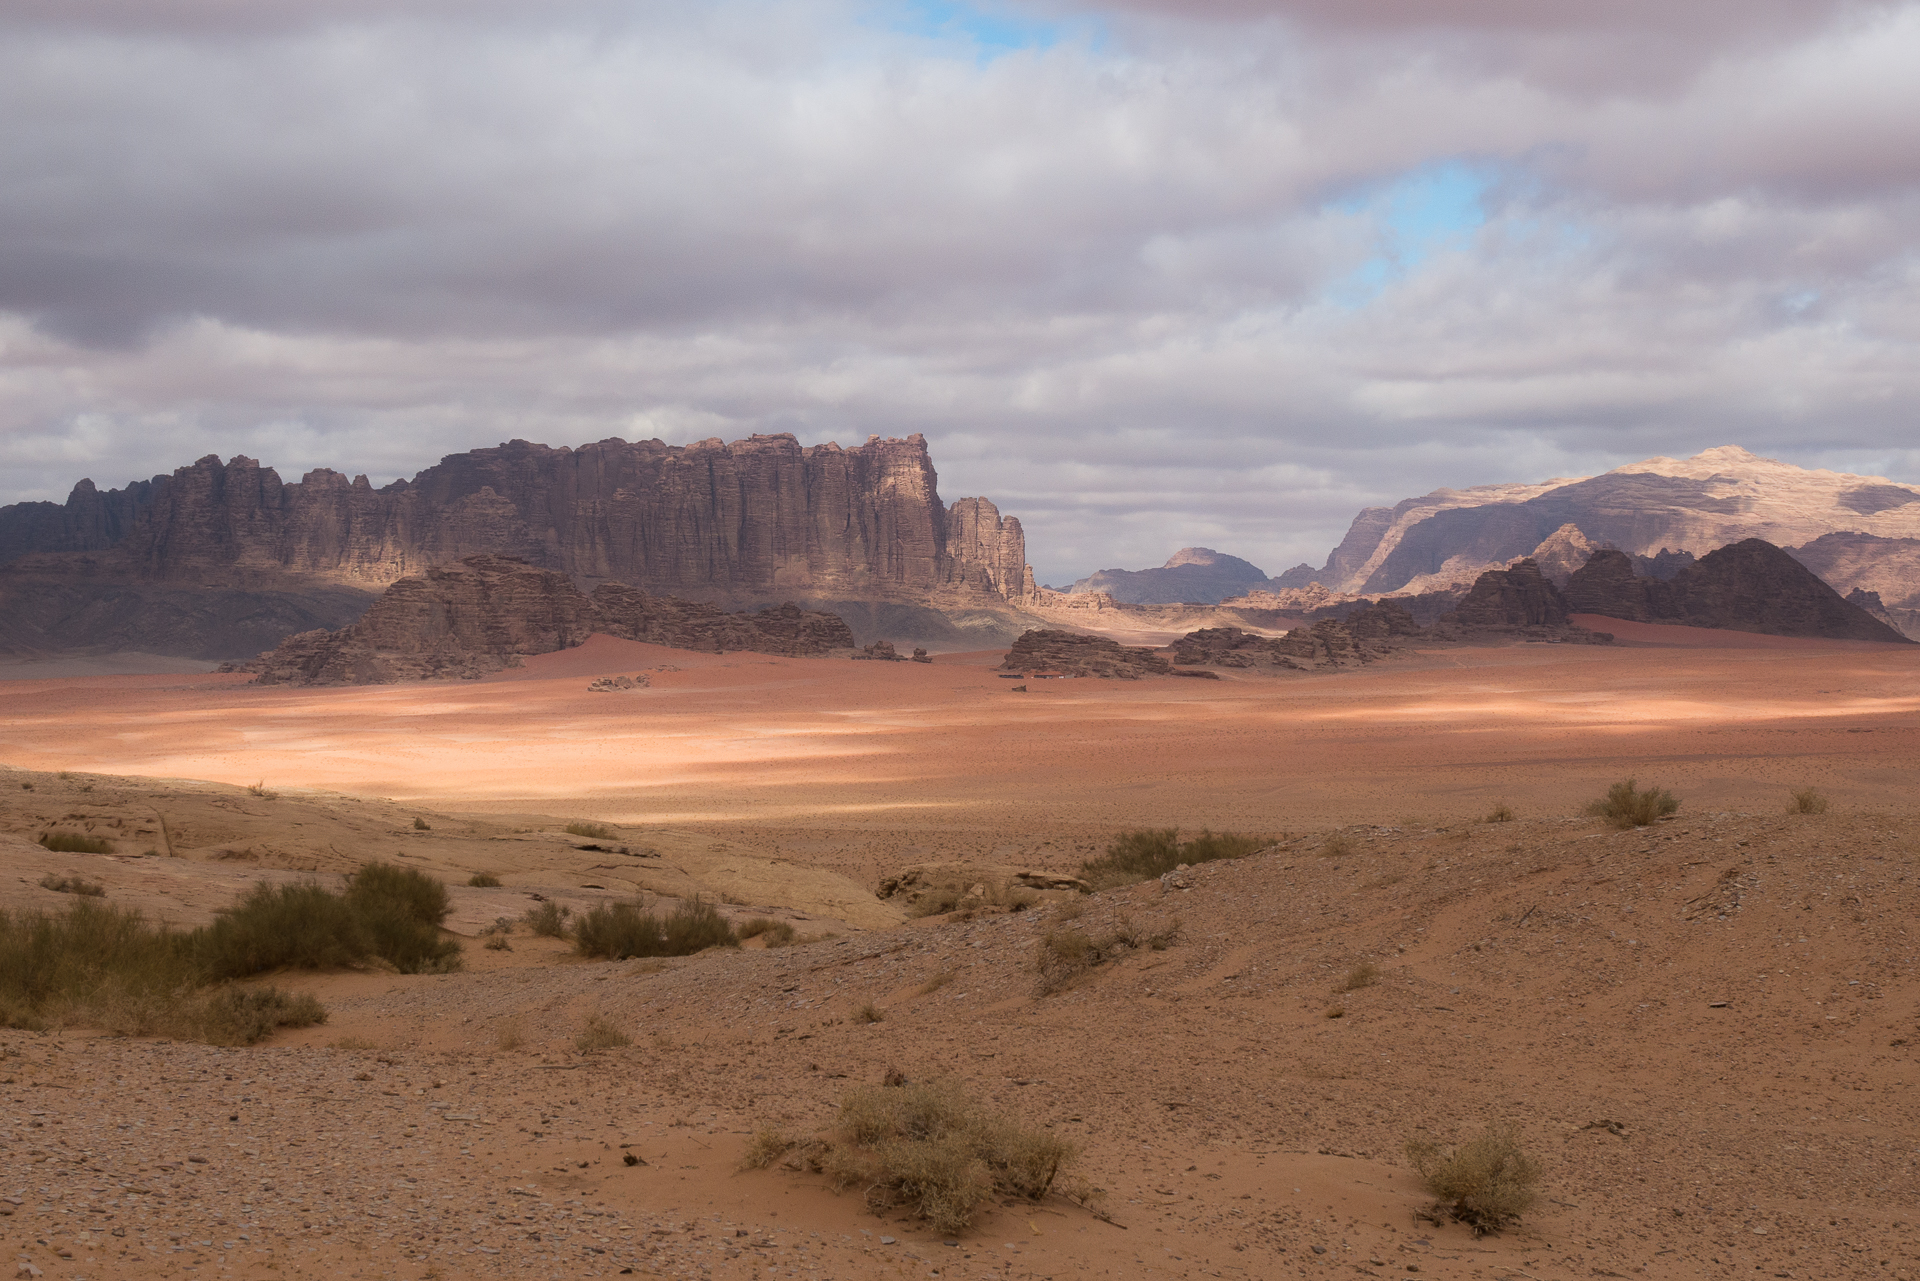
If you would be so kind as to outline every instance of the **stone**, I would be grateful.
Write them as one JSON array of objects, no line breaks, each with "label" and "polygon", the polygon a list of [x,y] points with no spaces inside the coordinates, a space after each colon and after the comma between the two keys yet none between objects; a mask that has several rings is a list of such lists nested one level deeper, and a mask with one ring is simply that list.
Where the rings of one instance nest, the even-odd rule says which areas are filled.
[{"label": "stone", "polygon": [[1016,640],[1000,667],[1003,671],[1097,677],[1111,679],[1139,679],[1144,676],[1170,674],[1173,664],[1152,649],[1123,647],[1109,638],[1051,629],[1028,630]]},{"label": "stone", "polygon": [[862,660],[896,662],[907,661],[905,657],[899,654],[890,641],[878,640],[852,656],[856,660]]}]

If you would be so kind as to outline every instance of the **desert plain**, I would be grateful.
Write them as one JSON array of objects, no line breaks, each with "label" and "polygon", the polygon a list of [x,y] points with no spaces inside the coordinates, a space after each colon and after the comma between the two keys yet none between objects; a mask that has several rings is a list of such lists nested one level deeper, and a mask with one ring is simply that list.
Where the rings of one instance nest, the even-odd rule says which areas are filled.
[{"label": "desert plain", "polygon": [[[258,688],[231,674],[68,675],[0,684],[0,906],[60,908],[43,875],[81,875],[154,918],[193,926],[259,879],[333,878],[375,858],[426,869],[450,884],[466,967],[444,976],[358,971],[271,976],[324,1001],[329,1021],[244,1049],[108,1035],[92,1027],[0,1031],[0,1239],[21,1276],[61,1277],[1432,1277],[1889,1277],[1920,1271],[1920,1110],[1916,1105],[1920,649],[1582,620],[1617,634],[1616,645],[1443,646],[1336,674],[1013,682],[998,674],[999,650],[897,664],[692,653],[600,638],[480,681],[345,689]],[[847,1090],[887,1074],[960,1078],[979,1099],[1077,1143],[1080,1199],[995,1203],[966,1233],[939,1234],[803,1171],[740,1168],[757,1129],[821,1130]],[[481,931],[539,897],[581,909],[607,897],[708,898],[734,918],[783,919],[807,941],[659,961],[596,962],[518,930],[508,951],[481,947]],[[1466,1138],[1490,1123],[1511,1123],[1544,1169],[1540,1200],[1518,1223],[1488,1236],[1430,1218],[1404,1142]],[[1148,826],[1262,834],[1268,851],[1089,896],[1056,890],[1018,912],[986,902],[1018,872],[1071,874],[1121,832]],[[1171,934],[1044,995],[1033,970],[1038,938],[1076,912],[1081,925]],[[1619,832],[1581,811],[1625,776],[1681,797],[1671,819]],[[987,890],[948,914],[913,917],[879,886],[915,867]],[[33,838],[54,823],[113,836],[114,854],[54,854]],[[583,1052],[574,1038],[595,1017],[626,1031],[631,1045]],[[1825,813],[1789,813],[1788,796],[1811,787],[1831,802]],[[595,677],[639,674],[646,688],[592,693]],[[568,822],[608,824],[615,837],[582,840]]]}]

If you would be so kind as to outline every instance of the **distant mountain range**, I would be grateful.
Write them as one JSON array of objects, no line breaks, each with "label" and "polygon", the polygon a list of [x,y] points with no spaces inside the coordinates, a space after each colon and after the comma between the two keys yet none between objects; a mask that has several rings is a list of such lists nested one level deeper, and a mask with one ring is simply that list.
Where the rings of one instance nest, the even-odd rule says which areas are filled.
[{"label": "distant mountain range", "polygon": [[1682,460],[1655,457],[1591,477],[1440,490],[1393,505],[1362,510],[1321,569],[1302,564],[1275,577],[1239,558],[1202,548],[1186,548],[1157,570],[1104,570],[1073,585],[1075,592],[1108,591],[1121,601],[1217,603],[1250,592],[1283,592],[1316,584],[1337,595],[1421,594],[1469,584],[1483,571],[1532,556],[1548,576],[1563,584],[1595,548],[1610,547],[1628,554],[1643,575],[1664,580],[1711,551],[1755,537],[1782,547],[1838,591],[1910,635],[1920,636],[1920,490],[1879,477],[1807,469],[1758,456],[1737,446],[1722,446]]}]

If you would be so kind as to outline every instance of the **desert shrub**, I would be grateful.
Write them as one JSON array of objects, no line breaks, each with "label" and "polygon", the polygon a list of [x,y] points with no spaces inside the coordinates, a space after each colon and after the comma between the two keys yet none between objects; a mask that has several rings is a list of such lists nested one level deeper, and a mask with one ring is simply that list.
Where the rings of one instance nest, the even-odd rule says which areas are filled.
[{"label": "desert shrub", "polygon": [[467,882],[468,887],[481,888],[497,888],[501,886],[501,882],[498,876],[484,872],[478,872],[471,875]]},{"label": "desert shrub", "polygon": [[245,788],[253,796],[264,799],[277,799],[277,794],[266,787],[263,779]]},{"label": "desert shrub", "polygon": [[1336,990],[1342,992],[1350,992],[1371,986],[1378,982],[1380,971],[1374,963],[1367,961],[1361,961],[1352,967]]},{"label": "desert shrub", "polygon": [[75,894],[84,897],[104,897],[106,893],[105,887],[99,883],[87,881],[79,877],[60,877],[48,872],[39,882],[40,887],[54,892]]},{"label": "desert shrub", "polygon": [[413,830],[422,831],[427,831],[431,830],[430,825],[421,817],[417,816],[412,819]]},{"label": "desert shrub", "polygon": [[60,831],[42,833],[37,842],[48,850],[57,852],[92,853],[111,853],[115,850],[112,842],[104,838],[93,837],[80,833]]},{"label": "desert shrub", "polygon": [[198,1039],[217,1045],[251,1045],[265,1039],[280,1027],[307,1027],[325,1023],[328,1014],[318,1000],[309,993],[293,994],[272,986],[257,988],[229,987],[218,990],[205,998],[195,1016],[199,1029]]},{"label": "desert shrub", "polygon": [[373,955],[373,942],[366,924],[347,899],[311,881],[279,885],[257,884],[235,906],[222,910],[212,924],[193,933],[196,958],[210,978],[219,979],[241,978],[279,968],[326,969],[352,965]]},{"label": "desert shrub", "polygon": [[957,976],[953,970],[944,970],[935,973],[919,986],[917,992],[921,995],[929,995],[952,983]]},{"label": "desert shrub", "polygon": [[1666,789],[1636,790],[1636,779],[1629,778],[1611,786],[1605,797],[1592,802],[1584,809],[1587,815],[1605,819],[1613,826],[1620,829],[1648,825],[1677,811],[1680,802]]},{"label": "desert shrub", "polygon": [[960,911],[967,912],[961,919],[998,910],[1010,912],[1024,911],[1040,901],[1039,893],[1025,887],[969,878],[957,881],[949,880],[930,885],[916,894],[908,909],[908,916],[918,918]]},{"label": "desert shrub", "polygon": [[483,946],[488,950],[505,951],[512,951],[511,943],[506,935],[498,933],[489,933]]},{"label": "desert shrub", "polygon": [[138,912],[80,898],[61,913],[0,911],[0,1023],[36,1029],[60,1022],[89,1022],[117,1035],[161,1034],[225,1045],[254,1044],[280,1026],[308,1026],[325,1020],[325,1009],[310,995],[292,995],[276,989],[223,988],[210,993],[206,989],[207,972],[196,953],[196,937],[149,924]]},{"label": "desert shrub", "polygon": [[1503,823],[1515,821],[1515,813],[1509,805],[1503,803],[1498,805],[1487,814],[1484,821],[1488,823]]},{"label": "desert shrub", "polygon": [[1323,1017],[1330,1019],[1339,1019],[1344,1017],[1347,1012],[1344,1005],[1336,1003],[1328,1007],[1323,1013]]},{"label": "desert shrub", "polygon": [[737,946],[739,941],[716,907],[698,898],[684,901],[664,917],[657,916],[636,902],[617,901],[600,904],[576,918],[574,929],[576,951],[583,956],[617,960],[633,957],[685,956],[716,946]]},{"label": "desert shrub", "polygon": [[1243,858],[1273,845],[1267,837],[1203,830],[1201,834],[1182,844],[1177,829],[1137,829],[1115,838],[1102,857],[1084,862],[1078,874],[1095,890],[1112,888],[1158,877],[1184,864]]},{"label": "desert shrub", "polygon": [[523,913],[522,919],[532,933],[539,937],[565,938],[567,934],[567,920],[570,915],[570,909],[550,901],[542,901]]},{"label": "desert shrub", "polygon": [[884,1021],[885,1013],[870,1000],[856,1009],[852,1015],[853,1022],[860,1024],[876,1024]]},{"label": "desert shrub", "polygon": [[1355,854],[1355,848],[1350,839],[1343,834],[1335,833],[1323,842],[1318,852],[1321,857],[1330,858],[1346,858]]},{"label": "desert shrub", "polygon": [[766,947],[775,948],[790,945],[795,941],[796,931],[791,923],[758,916],[746,921],[735,927],[735,936],[742,941],[755,937],[762,937]]},{"label": "desert shrub", "polygon": [[570,834],[582,837],[598,839],[613,839],[617,834],[614,828],[604,824],[582,821],[567,823],[564,830]]},{"label": "desert shrub", "polygon": [[1540,1175],[1538,1164],[1522,1149],[1516,1129],[1510,1126],[1490,1126],[1480,1135],[1448,1151],[1428,1140],[1408,1139],[1405,1152],[1436,1201],[1433,1211],[1436,1220],[1443,1217],[1469,1225],[1476,1235],[1484,1235],[1514,1221],[1533,1204]]},{"label": "desert shrub", "polygon": [[[816,1162],[840,1188],[862,1186],[872,1209],[905,1208],[940,1232],[956,1232],[969,1224],[980,1205],[996,1196],[1015,1196],[1034,1201],[1043,1198],[1078,1153],[1070,1142],[988,1111],[967,1095],[957,1081],[937,1081],[856,1088],[844,1098],[833,1134],[816,1152]],[[771,1144],[756,1144],[762,1152]]]},{"label": "desert shrub", "polygon": [[1787,807],[1789,813],[1804,814],[1823,814],[1829,810],[1829,802],[1827,798],[1812,788],[1805,788],[1796,791],[1792,794]]},{"label": "desert shrub", "polygon": [[1165,950],[1177,935],[1178,923],[1154,932],[1143,931],[1123,915],[1113,928],[1096,935],[1075,927],[1054,927],[1043,933],[1036,947],[1034,967],[1038,975],[1037,991],[1042,995],[1054,993],[1072,985],[1103,963],[1129,951],[1144,948],[1156,951]]},{"label": "desert shrub", "polygon": [[351,877],[344,899],[360,918],[368,934],[373,953],[388,961],[403,973],[435,973],[457,968],[460,944],[440,936],[440,926],[451,909],[447,887],[437,879],[416,869],[375,862],[366,865]]},{"label": "desert shrub", "polygon": [[586,1053],[607,1049],[625,1047],[632,1044],[632,1038],[601,1015],[596,1014],[590,1018],[573,1040],[576,1050]]}]

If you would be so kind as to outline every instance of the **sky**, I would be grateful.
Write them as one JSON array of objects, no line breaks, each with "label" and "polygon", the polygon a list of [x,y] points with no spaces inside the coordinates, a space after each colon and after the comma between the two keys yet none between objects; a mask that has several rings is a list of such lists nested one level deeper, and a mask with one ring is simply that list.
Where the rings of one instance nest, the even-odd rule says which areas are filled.
[{"label": "sky", "polygon": [[790,430],[805,444],[926,433],[946,500],[982,493],[1023,521],[1041,582],[1160,563],[1179,546],[1208,545],[1278,571],[1323,560],[1357,510],[1448,486],[1543,480],[1731,443],[1796,463],[1920,481],[1920,3],[1824,0],[779,0],[276,0],[9,0],[0,23],[0,499],[61,499],[82,475],[109,488],[214,454],[257,457],[291,479],[318,465],[390,482],[456,452],[509,440],[698,439]]}]

